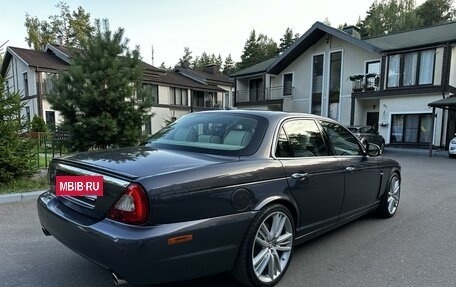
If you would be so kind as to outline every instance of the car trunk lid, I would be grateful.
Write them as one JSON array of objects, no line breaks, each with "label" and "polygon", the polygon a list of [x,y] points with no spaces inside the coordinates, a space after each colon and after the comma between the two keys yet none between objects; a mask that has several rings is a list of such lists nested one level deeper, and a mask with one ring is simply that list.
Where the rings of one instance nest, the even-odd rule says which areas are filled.
[{"label": "car trunk lid", "polygon": [[222,162],[235,160],[234,158],[218,157],[193,153],[177,153],[170,150],[160,150],[147,147],[137,147],[133,148],[129,148],[82,153],[61,158],[54,159],[49,169],[51,185],[51,192],[56,192],[56,176],[103,176],[103,196],[94,196],[90,195],[82,196],[60,196],[59,199],[63,204],[76,211],[96,219],[103,219],[121,195],[128,185],[132,182],[139,182],[141,178],[148,176],[173,173],[188,169],[214,164]]}]

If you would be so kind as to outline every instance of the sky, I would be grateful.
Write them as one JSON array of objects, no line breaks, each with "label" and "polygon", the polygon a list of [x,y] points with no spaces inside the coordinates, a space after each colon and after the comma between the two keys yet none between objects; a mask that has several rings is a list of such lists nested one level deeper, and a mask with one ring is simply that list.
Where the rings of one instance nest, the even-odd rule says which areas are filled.
[{"label": "sky", "polygon": [[[315,1],[303,0],[78,0],[66,0],[72,11],[80,6],[91,15],[91,19],[109,19],[111,31],[121,27],[125,29],[125,37],[129,39],[130,48],[135,48],[138,44],[144,61],[159,67],[164,62],[166,66],[174,66],[184,54],[184,47],[188,47],[192,53],[193,59],[203,53],[220,55],[224,60],[229,54],[235,62],[239,61],[246,41],[253,28],[257,33],[263,33],[278,43],[288,27],[295,33],[304,34],[315,22],[328,20],[333,27],[346,23],[350,25],[365,17],[366,12],[374,0],[319,0]],[[0,45],[7,41],[7,46],[29,48],[26,42],[25,15],[35,16],[42,20],[59,13],[59,9],[54,6],[60,1],[40,0],[0,0]],[[152,63],[152,46],[154,58]]]}]

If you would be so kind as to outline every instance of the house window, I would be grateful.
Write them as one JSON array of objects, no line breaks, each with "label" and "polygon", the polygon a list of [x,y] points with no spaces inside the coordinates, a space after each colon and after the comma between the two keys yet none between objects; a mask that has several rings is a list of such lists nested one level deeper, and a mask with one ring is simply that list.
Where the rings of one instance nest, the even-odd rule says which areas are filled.
[{"label": "house window", "polygon": [[417,65],[418,53],[414,52],[415,53],[409,53],[404,55],[404,61],[403,74],[402,72],[403,78],[403,86],[411,86],[416,84]]},{"label": "house window", "polygon": [[45,113],[45,117],[46,123],[49,129],[51,130],[55,130],[55,111],[46,111]]},{"label": "house window", "polygon": [[429,50],[425,51],[422,51],[420,57],[420,64],[419,79],[419,83],[420,85],[425,84],[432,84],[433,80],[434,61],[435,57],[435,51],[433,50]]},{"label": "house window", "polygon": [[170,103],[171,105],[188,106],[188,93],[187,89],[175,88],[170,88]]},{"label": "house window", "polygon": [[56,74],[52,73],[43,73],[45,72],[41,73],[42,77],[42,81],[41,88],[42,94],[45,95],[49,94],[52,90],[54,86],[54,81],[56,77]]},{"label": "house window", "polygon": [[214,93],[212,92],[208,92],[205,96],[205,107],[214,107]]},{"label": "house window", "polygon": [[152,102],[153,105],[157,105],[159,102],[159,96],[158,89],[158,85],[149,85],[151,90],[151,94]]},{"label": "house window", "polygon": [[380,61],[369,61],[371,62],[366,62],[366,66],[365,75],[366,73],[365,82],[365,90],[374,90],[379,87],[379,83],[380,77],[379,79],[380,71]]},{"label": "house window", "polygon": [[27,72],[25,72],[23,73],[24,93],[24,97],[28,97],[29,95],[28,81],[28,77]]},{"label": "house window", "polygon": [[342,52],[335,52],[330,54],[330,81],[329,94],[328,113],[328,117],[334,119],[338,118],[339,103],[340,93],[341,71]]},{"label": "house window", "polygon": [[321,103],[323,83],[323,73],[324,55],[322,54],[320,55],[315,55],[313,58],[313,62],[312,89],[312,100],[311,113],[318,115],[321,115]]},{"label": "house window", "polygon": [[371,62],[367,62],[366,65],[366,74],[380,74],[380,61],[373,61]]},{"label": "house window", "polygon": [[144,84],[143,87],[149,94],[150,98],[151,96],[152,105],[156,105],[159,103],[158,100],[158,85],[148,84]]},{"label": "house window", "polygon": [[29,106],[25,106],[25,118],[27,126],[29,126],[31,121],[30,107]]},{"label": "house window", "polygon": [[287,73],[289,74],[284,74],[283,79],[283,95],[286,96],[291,96],[292,94],[293,88],[292,84],[293,80],[293,74],[291,73]]},{"label": "house window", "polygon": [[264,100],[263,81],[263,79],[253,79],[249,81],[250,87],[249,86],[250,95],[250,101],[255,101]]},{"label": "house window", "polygon": [[193,98],[192,105],[198,107],[204,107],[204,92],[202,91],[193,91]]},{"label": "house window", "polygon": [[432,114],[400,114],[392,116],[391,139],[391,143],[428,143],[430,142],[432,130],[431,131],[432,123]]},{"label": "house window", "polygon": [[10,94],[10,89],[8,80],[5,81],[6,94]]},{"label": "house window", "polygon": [[145,124],[145,134],[150,135],[152,134],[152,125],[151,120],[152,122],[152,117],[150,116],[146,119]]},{"label": "house window", "polygon": [[435,50],[427,50],[421,51],[399,54],[391,55],[388,58],[388,78],[387,87],[404,87],[420,85],[428,85],[433,83],[433,75],[435,60]]},{"label": "house window", "polygon": [[400,55],[391,55],[390,57],[389,55],[388,68],[388,82],[387,86],[390,87],[395,87],[399,86],[400,63]]}]

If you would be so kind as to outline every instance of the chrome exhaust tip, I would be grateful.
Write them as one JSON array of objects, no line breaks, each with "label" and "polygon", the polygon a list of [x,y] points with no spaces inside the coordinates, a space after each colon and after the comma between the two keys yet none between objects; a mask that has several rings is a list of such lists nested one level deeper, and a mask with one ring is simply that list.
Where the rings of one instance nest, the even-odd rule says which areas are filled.
[{"label": "chrome exhaust tip", "polygon": [[50,231],[48,231],[43,227],[42,226],[42,231],[45,236],[50,236],[52,235],[48,232]]},{"label": "chrome exhaust tip", "polygon": [[127,281],[126,281],[119,276],[119,275],[114,272],[111,272],[111,274],[113,278],[114,283],[116,286],[120,286],[128,284],[127,283]]}]

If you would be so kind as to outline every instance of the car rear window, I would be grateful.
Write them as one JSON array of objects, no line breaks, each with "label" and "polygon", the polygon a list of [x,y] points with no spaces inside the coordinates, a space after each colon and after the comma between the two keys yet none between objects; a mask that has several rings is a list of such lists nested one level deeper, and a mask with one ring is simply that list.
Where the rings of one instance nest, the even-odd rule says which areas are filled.
[{"label": "car rear window", "polygon": [[175,122],[164,128],[147,140],[145,145],[160,148],[169,148],[197,152],[224,155],[251,155],[257,150],[263,138],[267,125],[267,120],[259,116],[233,113],[222,113],[195,113],[184,116]]}]

